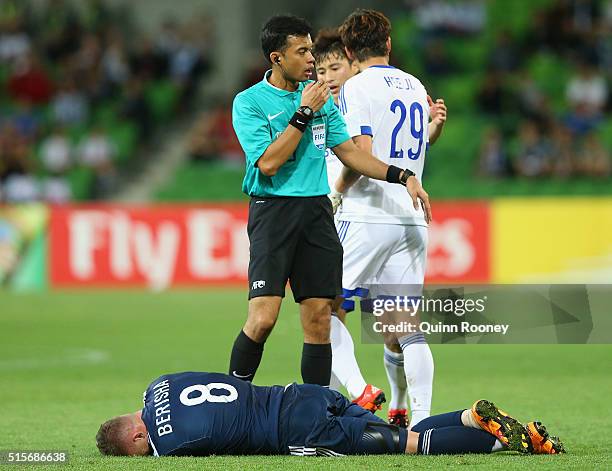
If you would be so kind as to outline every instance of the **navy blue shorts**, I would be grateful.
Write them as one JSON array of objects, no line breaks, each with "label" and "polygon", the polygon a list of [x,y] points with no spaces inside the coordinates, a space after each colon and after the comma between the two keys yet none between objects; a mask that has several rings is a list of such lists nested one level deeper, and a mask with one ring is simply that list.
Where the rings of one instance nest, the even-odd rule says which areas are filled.
[{"label": "navy blue shorts", "polygon": [[280,449],[281,453],[304,456],[313,455],[330,456],[364,454],[372,451],[364,447],[362,439],[365,430],[368,424],[386,424],[383,420],[352,402],[338,392],[317,385],[303,384],[292,384],[286,389],[281,408],[279,420],[279,429]]}]

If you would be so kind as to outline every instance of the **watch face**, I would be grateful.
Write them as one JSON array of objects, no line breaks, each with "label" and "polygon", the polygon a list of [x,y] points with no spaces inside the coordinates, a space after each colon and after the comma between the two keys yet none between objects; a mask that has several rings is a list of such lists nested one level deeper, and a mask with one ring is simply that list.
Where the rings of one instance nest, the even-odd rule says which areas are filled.
[{"label": "watch face", "polygon": [[313,113],[312,109],[306,106],[302,107],[301,106],[300,111],[307,117],[311,117]]}]

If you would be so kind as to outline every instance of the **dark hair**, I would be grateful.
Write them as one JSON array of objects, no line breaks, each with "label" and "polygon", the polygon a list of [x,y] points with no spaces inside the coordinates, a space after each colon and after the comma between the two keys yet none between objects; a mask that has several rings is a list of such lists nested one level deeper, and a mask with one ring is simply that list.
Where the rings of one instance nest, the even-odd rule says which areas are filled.
[{"label": "dark hair", "polygon": [[125,436],[125,425],[124,418],[120,416],[111,419],[103,423],[100,427],[96,437],[96,443],[99,450],[103,455],[120,456],[125,456],[128,454],[123,443],[123,440]]},{"label": "dark hair", "polygon": [[371,57],[386,56],[389,52],[386,44],[391,32],[391,24],[387,17],[383,14],[375,10],[357,9],[343,22],[339,29],[342,40],[344,44],[348,49],[359,61],[363,61]]},{"label": "dark hair", "polygon": [[287,45],[287,40],[288,36],[294,36],[303,37],[311,34],[312,28],[308,21],[302,18],[292,15],[277,15],[269,19],[262,29],[260,37],[263,54],[268,61],[270,61],[270,53],[276,51],[283,52]]},{"label": "dark hair", "polygon": [[338,28],[327,28],[319,31],[314,41],[312,53],[315,58],[316,62],[321,61],[330,56],[337,56],[348,59],[344,47]]}]

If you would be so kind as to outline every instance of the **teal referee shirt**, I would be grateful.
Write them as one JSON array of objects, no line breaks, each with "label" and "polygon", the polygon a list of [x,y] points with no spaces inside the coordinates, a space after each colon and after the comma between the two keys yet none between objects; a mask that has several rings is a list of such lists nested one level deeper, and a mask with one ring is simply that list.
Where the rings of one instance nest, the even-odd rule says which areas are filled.
[{"label": "teal referee shirt", "polygon": [[270,84],[267,79],[271,71],[267,71],[262,81],[238,94],[233,102],[233,126],[246,156],[246,169],[242,190],[250,196],[279,196],[306,197],[327,195],[330,191],[328,186],[325,153],[326,148],[332,148],[350,139],[345,123],[331,97],[320,111],[316,113],[304,133],[294,153],[285,164],[281,166],[276,175],[269,177],[260,172],[256,165],[258,160],[272,142],[285,131],[292,116],[300,105],[302,92],[307,82],[301,82],[295,92],[280,89]]}]

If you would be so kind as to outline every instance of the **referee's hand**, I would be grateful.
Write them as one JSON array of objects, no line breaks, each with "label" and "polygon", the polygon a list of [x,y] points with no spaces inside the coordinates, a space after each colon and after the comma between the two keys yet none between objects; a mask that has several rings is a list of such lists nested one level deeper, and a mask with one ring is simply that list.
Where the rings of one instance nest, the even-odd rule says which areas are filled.
[{"label": "referee's hand", "polygon": [[305,86],[302,92],[301,102],[301,106],[308,106],[315,112],[319,111],[324,106],[330,95],[330,90],[326,83],[320,81],[315,82],[311,82]]},{"label": "referee's hand", "polygon": [[432,213],[428,194],[423,188],[421,184],[414,176],[410,176],[406,183],[406,187],[409,194],[412,199],[415,210],[419,210],[419,203],[423,210],[425,217],[426,222],[429,224],[432,219]]}]

